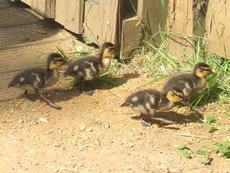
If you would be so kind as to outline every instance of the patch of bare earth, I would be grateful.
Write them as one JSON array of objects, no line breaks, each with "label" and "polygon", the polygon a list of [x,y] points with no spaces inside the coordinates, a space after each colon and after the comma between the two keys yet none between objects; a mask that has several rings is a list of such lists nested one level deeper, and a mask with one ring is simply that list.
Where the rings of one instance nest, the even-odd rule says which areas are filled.
[{"label": "patch of bare earth", "polygon": [[[28,100],[17,99],[0,103],[1,112],[0,121],[0,170],[7,172],[50,173],[57,172],[63,173],[78,172],[187,172],[195,172],[222,172],[227,173],[230,169],[230,161],[212,151],[210,157],[212,160],[210,165],[204,165],[199,162],[205,157],[192,153],[192,159],[188,159],[183,156],[177,148],[178,145],[184,143],[192,152],[198,149],[209,150],[213,150],[213,141],[223,142],[229,138],[230,127],[229,120],[225,117],[226,109],[223,104],[223,109],[218,107],[213,103],[204,106],[204,110],[202,110],[203,117],[214,115],[221,118],[220,129],[212,133],[208,132],[206,125],[195,121],[197,113],[193,112],[185,114],[185,106],[174,111],[160,112],[155,116],[162,116],[179,123],[165,126],[152,121],[152,127],[144,127],[140,122],[138,115],[134,113],[128,108],[121,108],[120,105],[128,95],[137,90],[139,86],[151,80],[143,75],[138,76],[125,74],[121,79],[127,83],[118,87],[106,85],[104,89],[97,89],[92,96],[83,95],[79,93],[78,89],[68,90],[63,89],[69,84],[67,80],[61,80],[55,87],[48,90],[46,96],[64,109],[56,110],[50,107],[38,99],[32,101]],[[146,86],[145,88],[160,88],[161,82]]]}]

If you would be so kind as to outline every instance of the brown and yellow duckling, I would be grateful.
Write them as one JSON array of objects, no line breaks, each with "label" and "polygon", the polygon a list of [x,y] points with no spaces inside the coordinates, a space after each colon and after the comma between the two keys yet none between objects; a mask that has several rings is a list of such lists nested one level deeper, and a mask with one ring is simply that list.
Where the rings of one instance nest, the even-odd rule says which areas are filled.
[{"label": "brown and yellow duckling", "polygon": [[[155,120],[160,121],[167,124],[171,124],[174,122],[166,119],[153,117],[154,113],[155,115],[156,110],[166,110],[171,109],[174,105],[174,104],[182,101],[184,96],[182,92],[178,89],[175,87],[173,88],[172,88],[165,94],[155,90],[149,89],[138,91],[128,96],[126,100],[121,106],[128,106],[132,108],[132,110],[138,113],[141,113],[141,117],[143,115],[151,115],[151,119]],[[149,124],[147,123],[145,122],[145,124]]]},{"label": "brown and yellow duckling", "polygon": [[57,109],[61,109],[61,107],[53,103],[49,100],[43,96],[43,89],[50,86],[54,85],[58,80],[59,79],[59,75],[58,68],[62,66],[65,62],[64,58],[59,54],[57,53],[51,53],[48,57],[47,61],[47,65],[46,69],[38,68],[34,68],[26,70],[16,75],[8,85],[8,87],[15,87],[23,89],[25,89],[24,96],[28,95],[27,94],[28,90],[33,91],[39,94],[42,100],[43,100],[51,106]]},{"label": "brown and yellow duckling", "polygon": [[186,105],[190,104],[192,93],[193,95],[193,92],[201,89],[204,88],[207,80],[207,76],[210,75],[216,75],[215,73],[211,71],[210,66],[203,62],[200,62],[196,64],[194,68],[193,73],[189,74],[181,74],[171,78],[166,82],[163,88],[163,93],[167,93],[171,88],[176,87],[182,91],[183,91],[184,96],[183,103]]},{"label": "brown and yellow duckling", "polygon": [[77,60],[70,65],[64,73],[64,76],[71,76],[75,78],[75,80],[79,80],[80,82],[80,88],[82,93],[90,94],[91,95],[93,91],[84,91],[84,82],[87,81],[91,80],[105,73],[109,68],[113,57],[114,57],[115,51],[115,47],[112,43],[108,42],[105,42],[102,46],[99,56],[88,56]]}]

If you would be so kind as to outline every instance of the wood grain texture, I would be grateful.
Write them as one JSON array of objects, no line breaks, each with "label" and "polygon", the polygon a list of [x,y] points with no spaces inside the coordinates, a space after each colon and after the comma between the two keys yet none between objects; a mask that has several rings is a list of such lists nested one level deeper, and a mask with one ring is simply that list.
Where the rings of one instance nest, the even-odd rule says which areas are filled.
[{"label": "wood grain texture", "polygon": [[207,14],[205,27],[207,32],[207,39],[208,47],[210,52],[216,54],[225,58],[230,59],[230,44],[229,40],[230,36],[230,25],[228,21],[230,21],[230,12],[228,11],[230,6],[230,0],[221,1],[213,0],[209,2],[208,10]]},{"label": "wood grain texture", "polygon": [[31,9],[33,10],[42,16],[48,18],[55,18],[55,12],[56,4],[56,0],[31,0]]},{"label": "wood grain texture", "polygon": [[65,0],[57,0],[56,3],[56,14],[55,21],[59,22],[61,24],[67,29],[78,34],[82,34],[83,17],[84,5],[84,0],[74,0],[66,2]]},{"label": "wood grain texture", "polygon": [[119,6],[120,0],[115,0],[111,1],[105,0],[101,0],[96,3],[91,4],[87,2],[86,1],[85,19],[84,23],[85,21],[84,34],[87,36],[96,43],[100,45],[104,43],[102,42],[108,41],[113,43],[117,43],[118,37],[118,33],[117,35],[118,30],[119,10]]},{"label": "wood grain texture", "polygon": [[[193,1],[189,0],[173,0],[169,2],[169,4],[168,13],[171,15],[168,15],[168,32],[176,33],[172,34],[168,37],[169,45],[168,47],[171,54],[175,56],[182,61],[183,57],[183,51],[190,53],[188,54],[192,54],[192,49],[191,44],[181,35],[184,34],[193,41],[190,37],[193,35]],[[176,34],[177,33],[182,33],[180,34]]]}]

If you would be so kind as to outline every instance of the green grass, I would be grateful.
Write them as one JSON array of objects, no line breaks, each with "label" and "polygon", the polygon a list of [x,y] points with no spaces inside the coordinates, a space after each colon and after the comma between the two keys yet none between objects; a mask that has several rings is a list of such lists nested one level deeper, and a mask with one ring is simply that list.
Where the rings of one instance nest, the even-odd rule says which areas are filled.
[{"label": "green grass", "polygon": [[[207,80],[206,87],[200,92],[194,93],[193,99],[191,103],[191,107],[195,107],[200,104],[205,104],[214,102],[218,102],[220,104],[226,103],[230,103],[230,61],[219,56],[211,54],[203,43],[203,36],[189,36],[184,34],[168,32],[159,30],[154,36],[145,37],[145,40],[142,41],[142,46],[140,49],[140,53],[145,71],[147,72],[155,78],[159,78],[164,79],[171,76],[176,74],[192,72],[195,64],[202,61],[207,63],[211,68],[213,72],[218,74],[215,76],[209,76]],[[169,52],[168,47],[168,42],[167,37],[171,36],[176,35],[184,38],[187,42],[192,48],[192,54],[188,52],[181,50],[183,55],[183,62],[171,53]],[[154,38],[159,33],[161,37],[161,43],[157,44],[152,43]]]},{"label": "green grass", "polygon": [[228,141],[226,139],[225,143],[215,142],[214,145],[214,149],[217,153],[221,153],[224,158],[228,158],[229,160],[230,156],[230,146]]},{"label": "green grass", "polygon": [[189,150],[186,146],[185,148],[185,144],[181,143],[183,144],[180,144],[177,148],[185,158],[191,159],[192,158],[190,148]]}]

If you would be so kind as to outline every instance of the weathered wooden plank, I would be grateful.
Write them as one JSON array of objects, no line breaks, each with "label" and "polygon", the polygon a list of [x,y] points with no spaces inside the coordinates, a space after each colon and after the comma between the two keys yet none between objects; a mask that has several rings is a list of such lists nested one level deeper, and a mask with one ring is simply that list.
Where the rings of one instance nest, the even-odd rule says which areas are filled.
[{"label": "weathered wooden plank", "polygon": [[118,39],[119,35],[117,34],[118,30],[119,14],[120,13],[119,9],[120,1],[122,0],[115,0],[111,1],[105,0],[101,0],[97,1],[94,1],[86,2],[86,7],[84,17],[85,15],[84,28],[84,34],[87,36],[96,43],[100,45],[101,44],[106,41],[109,41],[113,43],[117,43],[119,38]]},{"label": "weathered wooden plank", "polygon": [[181,35],[184,34],[187,36],[192,36],[193,34],[193,1],[189,0],[173,0],[169,1],[169,9],[168,13],[171,15],[168,15],[168,32],[177,33],[182,33],[183,34],[170,34],[169,39],[169,49],[170,53],[177,57],[177,58],[182,60],[183,56],[183,51],[186,51],[192,54],[192,48],[190,44],[190,43]]},{"label": "weathered wooden plank", "polygon": [[32,5],[32,0],[21,0],[22,2],[30,6]]},{"label": "weathered wooden plank", "polygon": [[33,10],[42,16],[48,18],[55,18],[55,12],[56,4],[56,0],[31,0],[31,9]]},{"label": "weathered wooden plank", "polygon": [[225,58],[230,59],[230,44],[229,40],[230,36],[230,23],[225,21],[230,21],[230,14],[229,10],[230,4],[230,0],[221,1],[213,0],[209,1],[208,10],[206,20],[207,41],[209,50],[211,52],[219,55]]},{"label": "weathered wooden plank", "polygon": [[68,2],[65,0],[57,0],[56,3],[56,16],[55,20],[61,24],[67,29],[78,34],[82,34],[83,16],[84,4],[84,0],[76,0],[68,1]]},{"label": "weathered wooden plank", "polygon": [[[145,27],[145,31],[143,32],[150,32],[148,33],[152,35],[155,34],[158,30],[159,32],[159,26],[161,26],[161,28],[164,28],[166,24],[167,8],[168,4],[168,0],[164,0],[165,6],[164,8],[160,0],[139,0],[138,3],[138,7],[137,14],[140,19],[144,23]],[[161,40],[160,35],[158,34],[154,37],[154,41],[158,42],[158,44]]]},{"label": "weathered wooden plank", "polygon": [[122,25],[121,46],[121,50],[122,56],[130,56],[134,49],[132,48],[136,48],[140,45],[140,41],[142,36],[142,30],[141,26],[139,22],[139,18],[137,17],[134,17],[123,20]]}]

